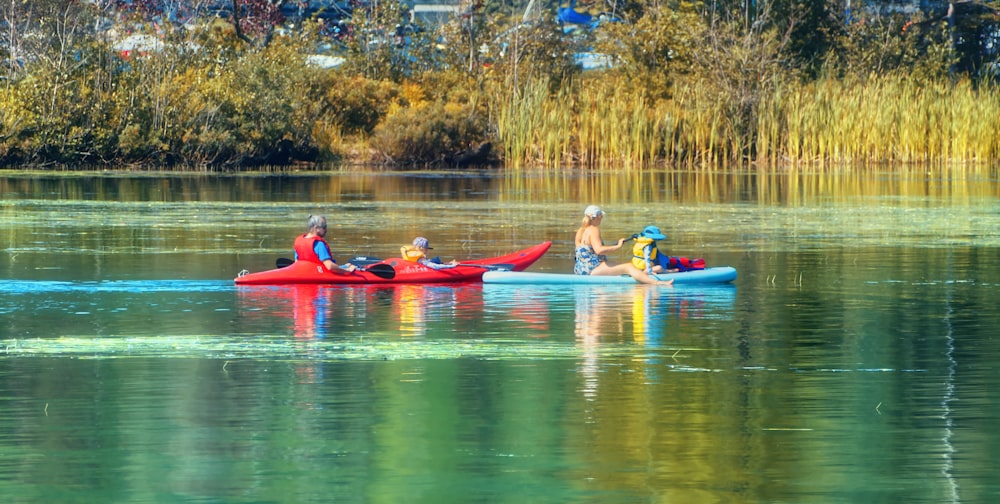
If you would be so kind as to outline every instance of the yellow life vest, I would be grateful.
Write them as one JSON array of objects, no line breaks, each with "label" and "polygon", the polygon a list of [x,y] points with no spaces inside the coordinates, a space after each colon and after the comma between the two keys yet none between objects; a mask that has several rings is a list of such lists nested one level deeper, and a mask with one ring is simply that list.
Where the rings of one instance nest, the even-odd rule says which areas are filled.
[{"label": "yellow life vest", "polygon": [[411,245],[405,245],[400,248],[402,258],[410,262],[418,262],[426,256],[419,248]]},{"label": "yellow life vest", "polygon": [[658,251],[654,244],[654,239],[639,237],[635,238],[633,248],[633,255],[632,264],[637,268],[644,271],[647,269],[646,259],[644,250],[649,246],[648,255],[650,265],[655,264],[658,253]]}]

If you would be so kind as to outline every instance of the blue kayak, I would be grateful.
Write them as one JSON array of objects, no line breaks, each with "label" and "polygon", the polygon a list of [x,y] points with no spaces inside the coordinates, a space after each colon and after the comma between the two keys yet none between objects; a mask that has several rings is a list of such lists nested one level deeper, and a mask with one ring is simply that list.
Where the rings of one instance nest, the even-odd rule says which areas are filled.
[{"label": "blue kayak", "polygon": [[[590,284],[595,285],[638,284],[638,282],[628,275],[616,276],[601,276],[579,275],[567,273],[520,272],[506,271],[488,271],[483,274],[482,279],[484,283],[502,284]],[[684,284],[716,284],[733,282],[737,277],[737,272],[735,268],[727,266],[721,267],[711,267],[699,270],[652,275],[661,280],[673,279],[675,285]]]}]

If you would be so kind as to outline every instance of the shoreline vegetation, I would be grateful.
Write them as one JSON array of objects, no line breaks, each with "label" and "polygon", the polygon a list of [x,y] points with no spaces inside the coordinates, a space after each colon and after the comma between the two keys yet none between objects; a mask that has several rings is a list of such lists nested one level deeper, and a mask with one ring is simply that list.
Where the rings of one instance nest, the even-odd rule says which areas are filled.
[{"label": "shoreline vegetation", "polygon": [[[329,164],[405,169],[495,166],[517,169],[564,167],[639,170],[650,167],[784,166],[810,164],[937,164],[987,165],[1000,159],[1000,89],[995,83],[996,55],[990,59],[955,42],[959,24],[921,13],[915,15],[858,13],[851,19],[830,7],[837,2],[807,2],[805,10],[770,6],[799,4],[795,1],[766,3],[751,16],[734,1],[730,12],[690,1],[622,4],[615,21],[567,32],[548,12],[528,20],[487,2],[437,28],[397,23],[410,15],[397,4],[354,8],[349,34],[329,35],[330,23],[317,16],[253,25],[238,17],[193,17],[183,24],[151,20],[149,11],[98,6],[99,2],[42,2],[32,12],[6,12],[0,55],[0,167],[45,168],[93,166],[123,169],[243,170],[269,166],[309,167]],[[583,71],[574,61],[579,54],[600,54],[614,61],[610,68]],[[123,51],[120,43],[128,35],[153,42]],[[318,56],[343,61],[334,68],[314,64]]]}]

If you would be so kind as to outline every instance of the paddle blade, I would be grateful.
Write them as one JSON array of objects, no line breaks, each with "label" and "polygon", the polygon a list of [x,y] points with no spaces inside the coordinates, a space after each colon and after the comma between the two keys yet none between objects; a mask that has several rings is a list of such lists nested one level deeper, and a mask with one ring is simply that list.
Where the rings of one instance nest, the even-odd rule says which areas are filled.
[{"label": "paddle blade", "polygon": [[276,261],[276,268],[280,269],[289,266],[294,263],[294,260],[286,258],[278,258]]},{"label": "paddle blade", "polygon": [[382,263],[383,264],[375,264],[364,269],[364,271],[370,272],[374,275],[384,279],[392,279],[395,277],[396,271],[391,265]]},{"label": "paddle blade", "polygon": [[489,264],[467,263],[460,263],[456,266],[478,267],[493,271],[511,271],[515,268],[513,264]]},{"label": "paddle blade", "polygon": [[358,267],[363,267],[371,265],[378,263],[382,261],[382,259],[374,257],[368,256],[356,256],[349,260],[348,262]]},{"label": "paddle blade", "polygon": [[489,270],[500,271],[513,271],[515,266],[514,264],[494,264],[490,266]]}]

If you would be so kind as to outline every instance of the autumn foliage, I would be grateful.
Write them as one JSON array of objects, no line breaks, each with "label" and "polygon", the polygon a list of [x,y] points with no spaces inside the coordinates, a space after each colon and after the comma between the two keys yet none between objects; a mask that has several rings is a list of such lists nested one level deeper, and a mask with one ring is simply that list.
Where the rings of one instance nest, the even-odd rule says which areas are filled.
[{"label": "autumn foliage", "polygon": [[[933,11],[912,16],[856,10],[848,17],[835,2],[758,2],[751,13],[744,2],[653,2],[608,2],[614,10],[598,28],[580,29],[558,24],[551,15],[522,16],[523,4],[512,8],[489,2],[472,4],[439,28],[412,24],[406,8],[397,3],[352,3],[344,12],[296,11],[296,2],[272,0],[184,1],[145,0],[73,1],[43,0],[0,4],[5,26],[0,40],[0,165],[190,167],[225,169],[331,161],[399,166],[456,166],[483,145],[493,145],[488,162],[515,167],[574,165],[630,169],[666,163],[710,166],[731,163],[990,161],[999,158],[1000,101],[995,83],[997,56],[986,42],[997,27],[996,10],[965,7],[959,22],[946,23]],[[587,72],[577,62],[595,55],[611,67]]]}]

